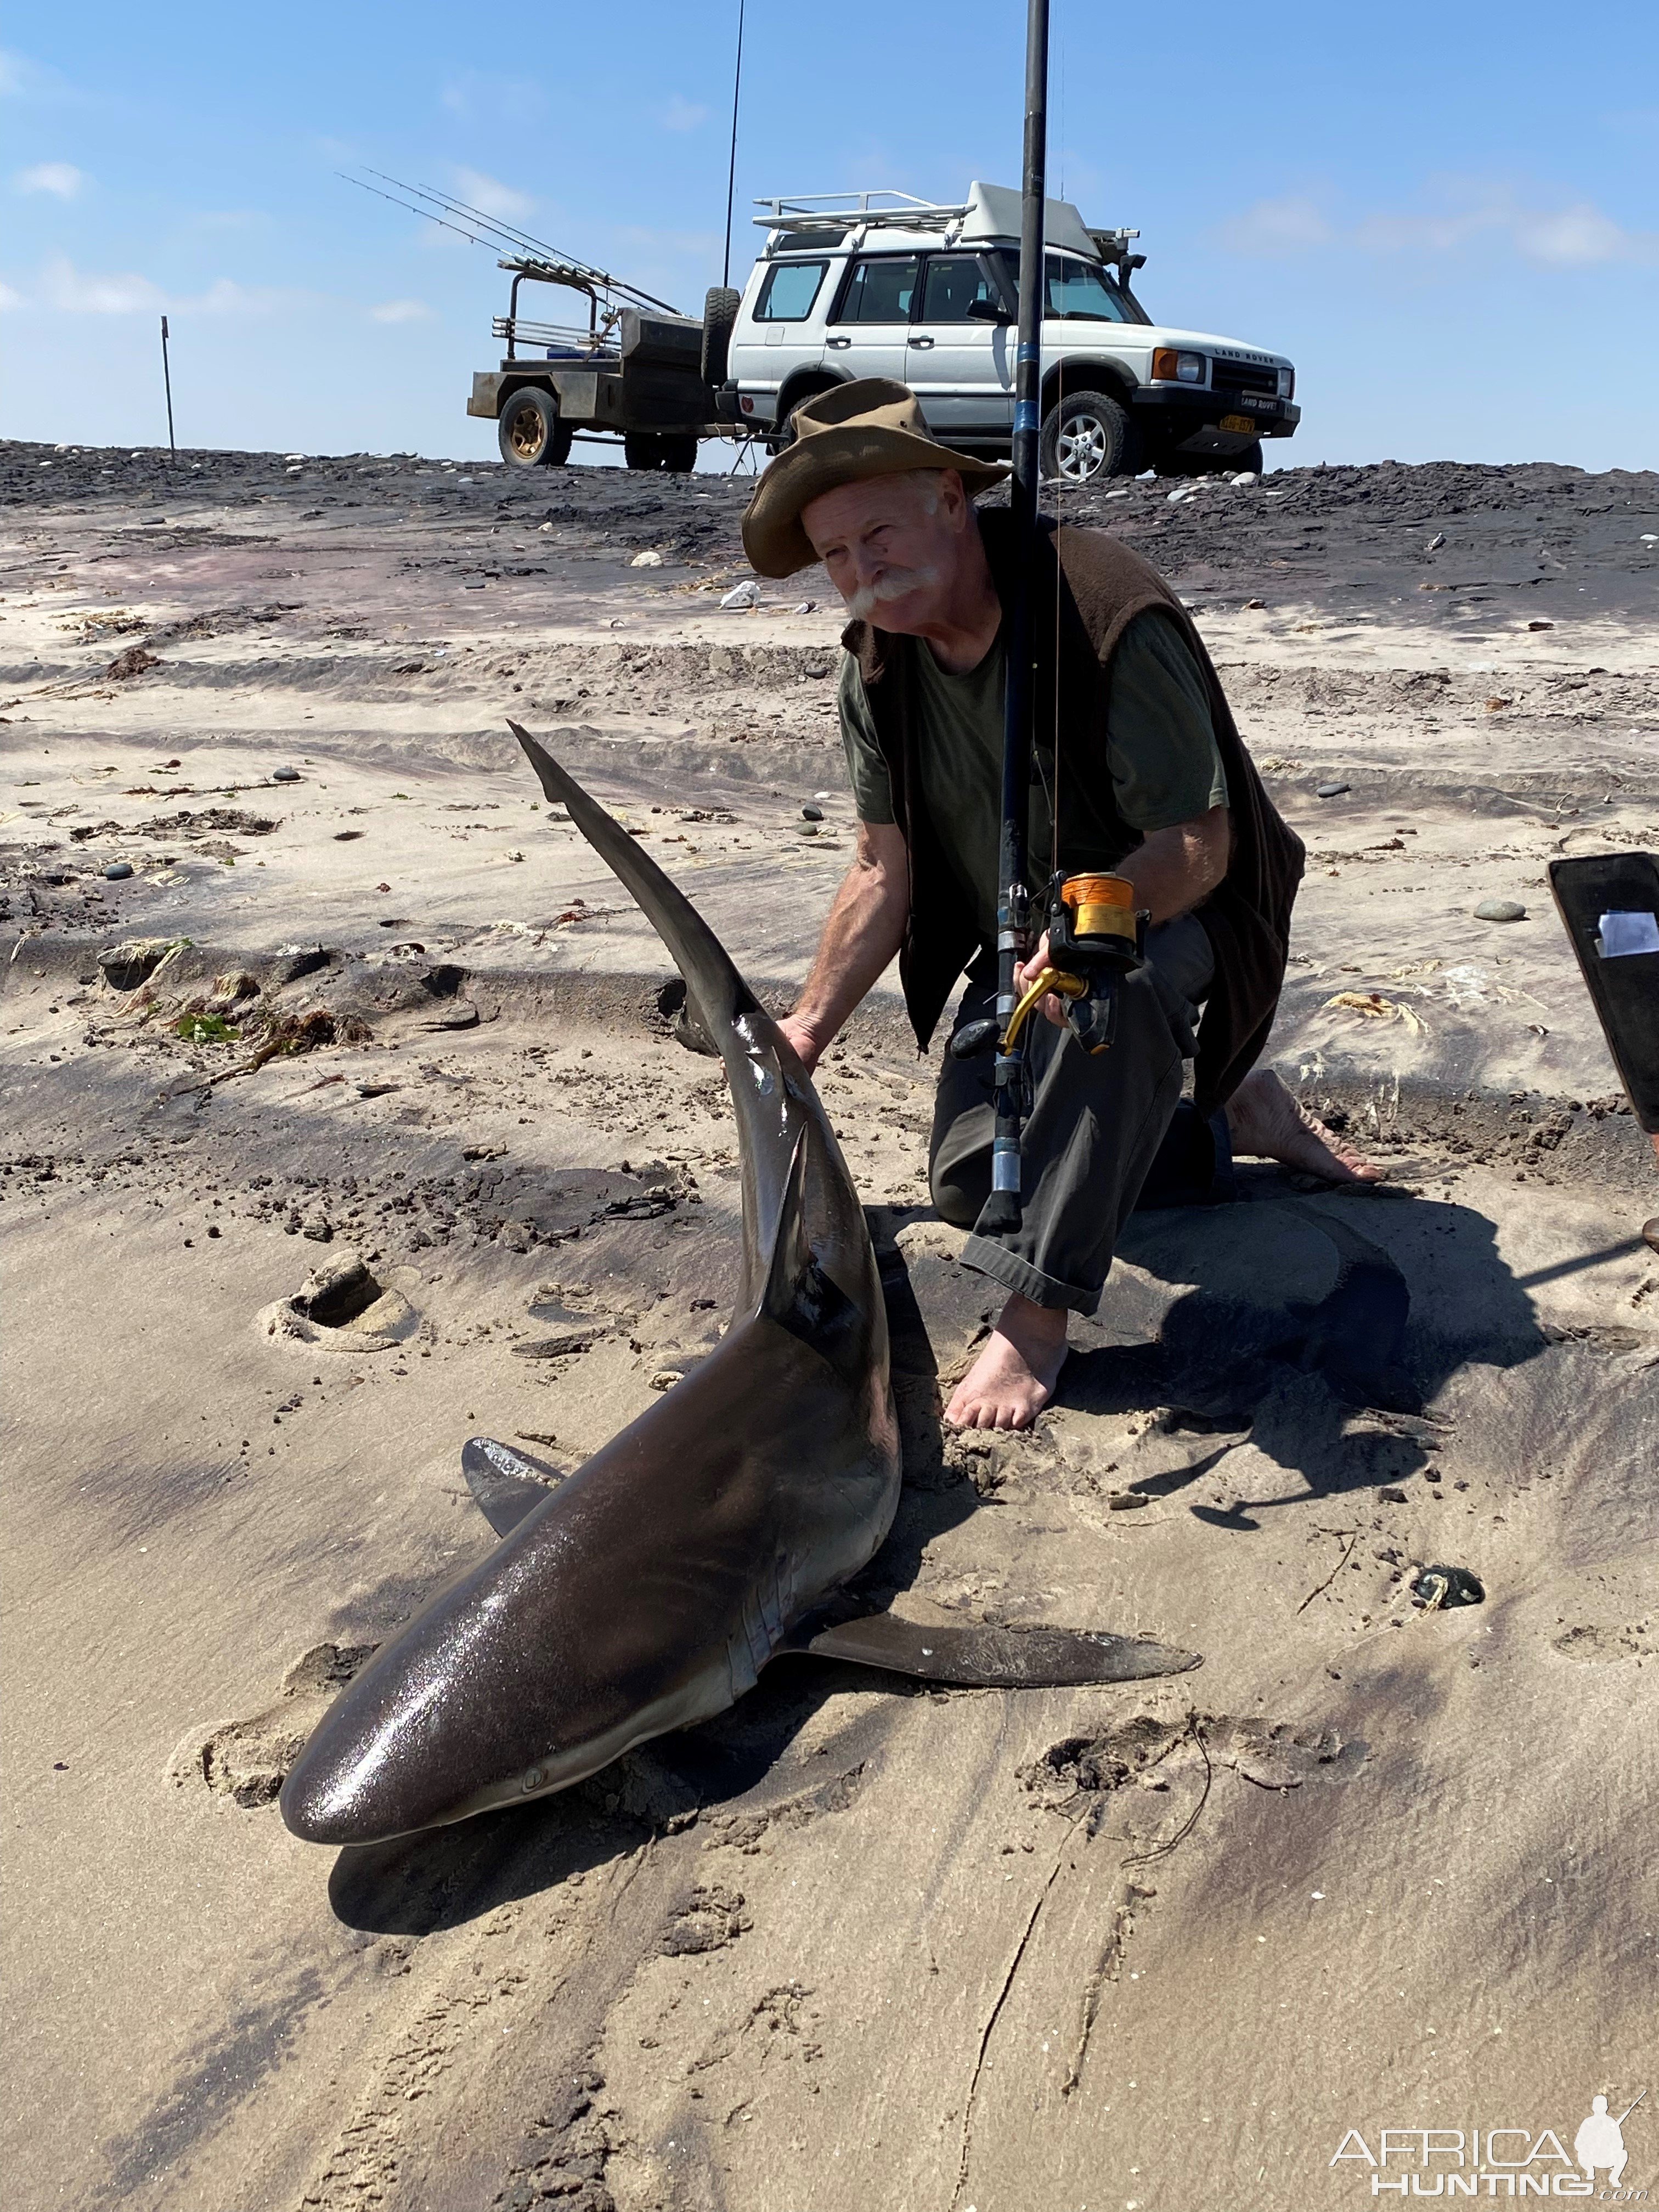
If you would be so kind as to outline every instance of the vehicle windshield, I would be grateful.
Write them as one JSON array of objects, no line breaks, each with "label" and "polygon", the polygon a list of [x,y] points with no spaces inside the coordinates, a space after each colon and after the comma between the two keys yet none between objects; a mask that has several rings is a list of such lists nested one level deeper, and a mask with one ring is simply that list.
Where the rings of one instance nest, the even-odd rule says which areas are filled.
[{"label": "vehicle windshield", "polygon": [[[1076,257],[1050,253],[1045,256],[1045,319],[1138,324],[1148,321],[1139,303],[1101,266]],[[1017,297],[1021,256],[1017,249],[1006,249],[1002,257]]]}]

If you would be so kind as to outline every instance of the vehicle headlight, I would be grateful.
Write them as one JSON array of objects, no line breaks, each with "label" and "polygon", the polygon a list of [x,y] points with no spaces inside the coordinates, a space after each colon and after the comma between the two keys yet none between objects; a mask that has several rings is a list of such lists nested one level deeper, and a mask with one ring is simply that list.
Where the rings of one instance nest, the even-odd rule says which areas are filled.
[{"label": "vehicle headlight", "polygon": [[1208,360],[1203,354],[1168,349],[1156,349],[1152,359],[1153,380],[1176,381],[1200,386],[1208,381]]},{"label": "vehicle headlight", "polygon": [[1288,400],[1291,398],[1294,388],[1294,369],[1282,366],[1277,372],[1277,394],[1281,400]]}]

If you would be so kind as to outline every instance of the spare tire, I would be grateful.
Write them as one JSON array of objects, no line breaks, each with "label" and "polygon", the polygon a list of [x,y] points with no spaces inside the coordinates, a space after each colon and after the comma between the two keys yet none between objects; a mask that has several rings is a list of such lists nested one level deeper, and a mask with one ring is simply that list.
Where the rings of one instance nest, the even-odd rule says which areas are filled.
[{"label": "spare tire", "polygon": [[695,470],[700,441],[694,434],[634,432],[624,434],[624,457],[627,468],[638,471],[686,473]]},{"label": "spare tire", "polygon": [[741,293],[728,287],[711,288],[706,294],[700,356],[701,374],[706,384],[716,388],[724,384],[727,377],[730,341],[741,301]]},{"label": "spare tire", "polygon": [[502,404],[498,422],[498,445],[503,460],[509,469],[526,469],[541,465],[562,465],[568,459],[574,434],[572,428],[561,422],[556,396],[542,387],[526,386],[512,392]]}]

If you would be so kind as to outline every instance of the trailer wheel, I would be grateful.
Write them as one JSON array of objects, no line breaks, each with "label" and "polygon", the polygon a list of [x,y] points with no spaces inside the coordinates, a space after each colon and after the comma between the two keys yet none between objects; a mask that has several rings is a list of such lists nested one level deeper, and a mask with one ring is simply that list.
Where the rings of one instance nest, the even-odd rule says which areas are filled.
[{"label": "trailer wheel", "polygon": [[703,382],[715,388],[726,382],[729,366],[729,346],[742,295],[739,292],[728,287],[710,288],[706,295],[701,348],[700,368]]},{"label": "trailer wheel", "polygon": [[544,465],[563,465],[568,459],[574,434],[572,428],[561,422],[555,396],[540,387],[525,386],[514,392],[504,404],[498,422],[498,442],[502,459],[509,468],[526,469]]},{"label": "trailer wheel", "polygon": [[1083,391],[1066,395],[1048,411],[1040,432],[1040,472],[1042,477],[1078,484],[1095,482],[1109,476],[1136,474],[1142,464],[1139,432],[1118,401],[1098,392]]},{"label": "trailer wheel", "polygon": [[624,458],[629,470],[654,472],[688,473],[696,468],[699,441],[693,434],[633,433],[624,436]]}]

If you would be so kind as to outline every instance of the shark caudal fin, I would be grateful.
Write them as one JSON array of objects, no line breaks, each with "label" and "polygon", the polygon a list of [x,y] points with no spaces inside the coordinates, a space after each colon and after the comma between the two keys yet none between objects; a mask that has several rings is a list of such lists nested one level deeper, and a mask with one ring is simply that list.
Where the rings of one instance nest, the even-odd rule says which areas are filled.
[{"label": "shark caudal fin", "polygon": [[788,1650],[876,1668],[920,1679],[963,1686],[1002,1687],[1060,1686],[1136,1680],[1188,1671],[1201,1663],[1201,1655],[1148,1640],[1048,1626],[924,1626],[884,1613],[816,1629],[809,1620],[784,1648]]},{"label": "shark caudal fin", "polygon": [[574,780],[538,739],[509,719],[507,726],[522,747],[549,800],[566,808],[573,823],[629,890],[665,943],[685,981],[703,1029],[716,1043],[720,1043],[720,1028],[742,1013],[758,1011],[757,1002],[716,936],[678,887],[622,826]]}]

